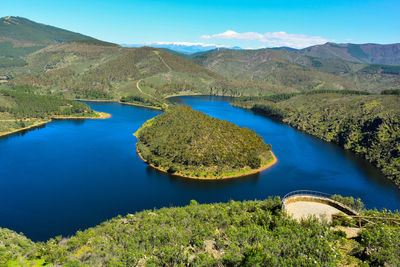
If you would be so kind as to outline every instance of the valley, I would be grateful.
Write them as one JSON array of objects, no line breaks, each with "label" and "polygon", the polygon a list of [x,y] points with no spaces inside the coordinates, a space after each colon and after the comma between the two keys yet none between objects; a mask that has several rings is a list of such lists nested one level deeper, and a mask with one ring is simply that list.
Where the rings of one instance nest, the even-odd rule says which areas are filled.
[{"label": "valley", "polygon": [[[135,47],[129,47],[15,16],[0,17],[0,180],[3,192],[0,196],[0,266],[156,266],[160,265],[173,266],[320,266],[395,266],[399,264],[400,239],[397,222],[400,216],[400,44],[359,44],[326,42],[301,48],[279,47],[248,49],[231,46],[186,43]],[[297,222],[284,211],[281,197],[297,189],[321,191],[370,219],[363,221],[335,214],[339,220],[312,218]],[[301,39],[308,36],[281,32],[260,34],[254,32],[240,33],[228,30],[219,34],[203,35],[201,39],[266,39],[270,35]],[[342,227],[359,227],[356,239],[347,239]],[[201,52],[190,53],[195,48]]]}]

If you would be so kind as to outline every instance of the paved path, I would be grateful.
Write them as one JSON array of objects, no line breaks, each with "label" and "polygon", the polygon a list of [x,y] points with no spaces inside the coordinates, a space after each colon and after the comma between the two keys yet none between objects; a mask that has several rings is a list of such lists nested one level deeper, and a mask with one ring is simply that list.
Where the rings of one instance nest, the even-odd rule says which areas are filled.
[{"label": "paved path", "polygon": [[299,220],[302,218],[306,218],[310,216],[314,216],[321,219],[324,218],[329,222],[333,221],[332,220],[332,215],[340,212],[341,211],[327,204],[320,203],[316,202],[304,201],[298,201],[286,204],[286,212],[290,215],[295,219]]}]

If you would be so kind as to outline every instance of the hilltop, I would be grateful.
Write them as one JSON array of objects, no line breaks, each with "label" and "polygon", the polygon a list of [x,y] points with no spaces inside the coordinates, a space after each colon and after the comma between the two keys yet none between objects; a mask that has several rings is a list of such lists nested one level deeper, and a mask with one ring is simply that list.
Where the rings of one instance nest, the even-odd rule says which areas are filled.
[{"label": "hilltop", "polygon": [[39,23],[34,22],[25,18],[8,16],[6,17],[0,18],[0,56],[7,57],[17,57],[24,56],[40,49],[48,45],[68,42],[73,41],[102,42],[91,37],[55,27]]},{"label": "hilltop", "polygon": [[15,17],[9,16],[7,17],[0,18],[0,38],[4,41],[11,41],[14,45],[19,46],[23,46],[46,45],[71,41],[82,40],[95,40],[94,38],[59,28],[52,26],[34,22],[28,19],[20,17]]}]

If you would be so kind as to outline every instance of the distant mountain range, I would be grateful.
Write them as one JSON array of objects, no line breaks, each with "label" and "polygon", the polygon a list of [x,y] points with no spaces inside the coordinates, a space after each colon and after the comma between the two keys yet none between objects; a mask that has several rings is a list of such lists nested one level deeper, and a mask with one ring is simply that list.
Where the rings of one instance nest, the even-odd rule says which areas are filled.
[{"label": "distant mountain range", "polygon": [[229,49],[240,49],[242,48],[236,46],[234,47],[227,47],[216,45],[198,43],[176,42],[158,42],[160,43],[140,44],[121,44],[121,46],[128,47],[138,47],[147,46],[157,48],[162,48],[167,49],[181,53],[186,54],[190,54],[208,51],[222,48]]},{"label": "distant mountain range", "polygon": [[235,48],[225,48],[213,45],[186,43],[159,43],[143,48],[125,47],[101,41],[85,35],[38,23],[19,17],[5,17],[0,19],[0,76],[8,77],[7,81],[11,84],[27,84],[53,91],[71,98],[97,98],[118,99],[125,96],[134,95],[149,99],[153,101],[167,95],[183,93],[212,94],[241,96],[242,95],[264,95],[274,93],[288,93],[319,89],[330,90],[360,90],[374,92],[379,92],[385,89],[400,89],[400,65],[400,53],[399,44],[386,45],[370,44],[340,44],[328,43],[299,50],[287,47],[252,50]]},{"label": "distant mountain range", "polygon": [[303,49],[298,49],[287,47],[283,47],[269,48],[275,50],[286,50],[292,52],[296,52],[301,54],[315,57],[336,59],[340,59],[360,63],[394,65],[400,65],[400,43],[392,44],[374,44],[370,43],[364,44],[359,44],[343,43],[341,44],[329,42],[322,45],[311,46]]},{"label": "distant mountain range", "polygon": [[194,62],[211,70],[225,77],[240,80],[247,80],[271,83],[275,85],[283,86],[301,91],[316,89],[350,89],[374,92],[380,92],[383,88],[388,89],[400,89],[400,66],[394,66],[379,64],[370,64],[354,62],[337,57],[319,57],[307,55],[307,50],[294,50],[291,48],[276,48],[272,49],[244,50],[234,50],[226,49],[216,50],[195,54],[188,58]]},{"label": "distant mountain range", "polygon": [[[273,50],[284,50],[310,56],[324,58],[338,59],[360,63],[394,65],[400,65],[400,43],[394,44],[388,44],[384,45],[380,44],[352,44],[348,43],[340,44],[328,42],[322,45],[311,46],[303,49],[299,49],[288,47],[281,47],[267,48]],[[198,43],[188,43],[184,42],[176,43],[165,43],[161,42],[143,45],[139,44],[122,44],[122,46],[129,47],[137,47],[148,46],[158,48],[162,48],[185,54],[192,54],[214,50],[222,49],[245,50],[239,47],[228,47]]]}]

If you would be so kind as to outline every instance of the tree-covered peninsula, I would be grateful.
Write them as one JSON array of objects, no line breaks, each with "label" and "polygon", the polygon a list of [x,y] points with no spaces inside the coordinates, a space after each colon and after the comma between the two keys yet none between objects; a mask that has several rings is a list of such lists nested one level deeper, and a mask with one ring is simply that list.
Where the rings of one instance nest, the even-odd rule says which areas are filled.
[{"label": "tree-covered peninsula", "polygon": [[95,119],[106,118],[110,116],[109,114],[94,111],[86,104],[79,102],[65,99],[61,97],[46,95],[41,95],[34,93],[35,88],[28,86],[16,86],[12,87],[6,86],[0,86],[0,136],[6,135],[23,130],[33,128],[47,123],[54,119]]},{"label": "tree-covered peninsula", "polygon": [[224,120],[217,119],[195,110],[185,105],[179,105],[170,108],[164,113],[146,122],[135,134],[138,139],[137,150],[142,159],[157,168],[177,175],[194,178],[226,178],[244,175],[260,171],[275,163],[276,159],[271,150],[271,145],[265,144],[262,138],[253,131],[236,125]]}]

